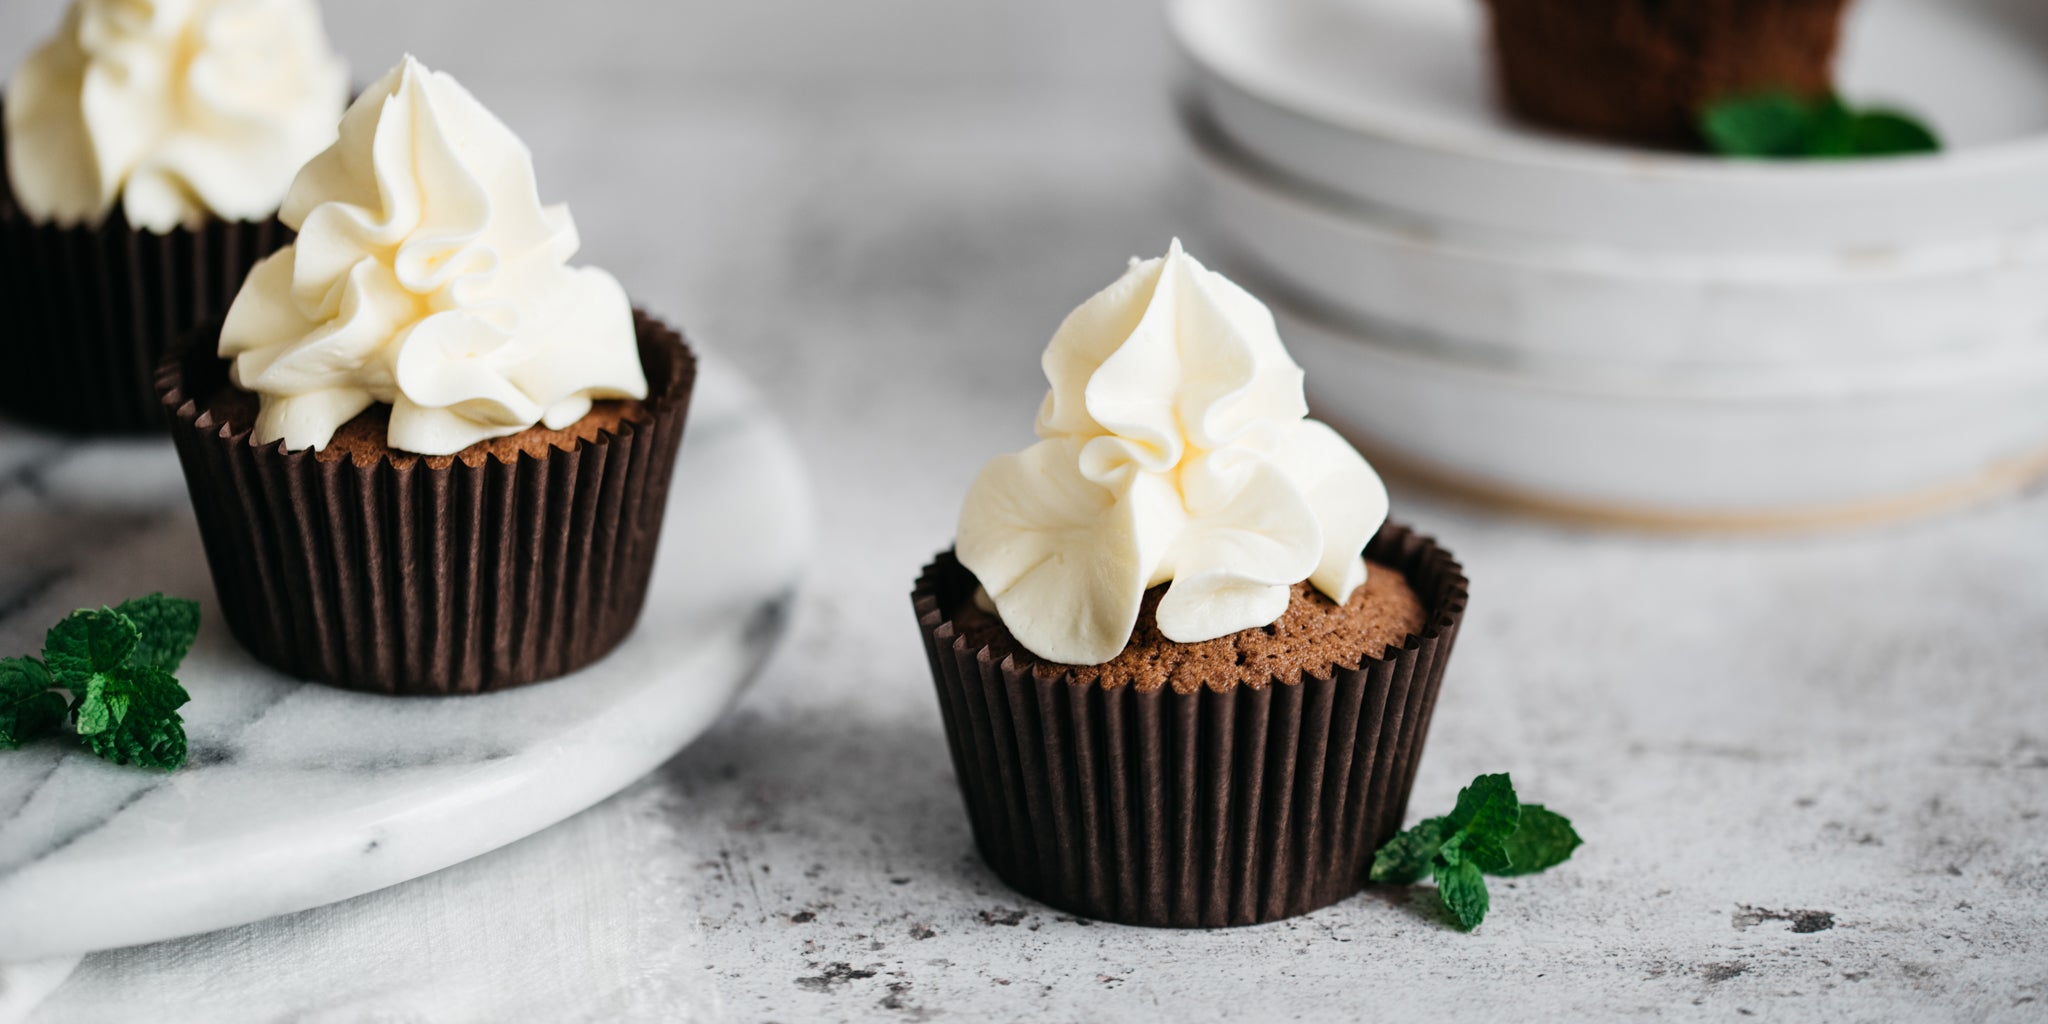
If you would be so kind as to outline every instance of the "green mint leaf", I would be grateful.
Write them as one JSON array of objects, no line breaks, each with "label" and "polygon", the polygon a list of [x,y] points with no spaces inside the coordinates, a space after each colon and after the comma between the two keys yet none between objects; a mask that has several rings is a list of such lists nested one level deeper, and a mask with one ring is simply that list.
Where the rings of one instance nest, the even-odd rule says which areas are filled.
[{"label": "green mint leaf", "polygon": [[1707,107],[1700,119],[1701,133],[1713,151],[1725,156],[1755,158],[1789,158],[1803,155],[1814,127],[1815,111],[1809,102],[1788,93],[1769,92],[1724,100]]},{"label": "green mint leaf", "polygon": [[1493,874],[1507,876],[1525,875],[1545,870],[1567,860],[1583,841],[1566,818],[1538,804],[1522,804],[1519,828],[1505,844],[1512,866],[1505,870],[1492,870]]},{"label": "green mint leaf", "polygon": [[1430,872],[1432,863],[1442,845],[1447,818],[1431,818],[1394,837],[1376,853],[1369,877],[1372,882],[1400,885],[1412,885]]},{"label": "green mint leaf", "polygon": [[1858,156],[1856,132],[1857,115],[1837,98],[1830,96],[1812,105],[1807,133],[1802,150],[1790,155],[1818,158],[1846,158]]},{"label": "green mint leaf", "polygon": [[1443,903],[1461,928],[1468,931],[1480,925],[1490,905],[1484,878],[1486,874],[1509,876],[1532,874],[1564,862],[1582,842],[1568,820],[1538,804],[1521,805],[1508,773],[1481,775],[1459,793],[1453,812],[1445,817],[1428,819],[1393,838],[1376,852],[1369,878],[1376,883],[1411,884],[1427,873],[1433,874]]},{"label": "green mint leaf", "polygon": [[177,711],[190,697],[169,672],[147,665],[121,665],[111,671],[92,674],[77,705],[77,732],[91,750],[103,759],[118,763],[172,771],[184,764],[188,749],[182,720]]},{"label": "green mint leaf", "polygon": [[125,616],[138,627],[141,639],[131,658],[134,664],[152,666],[174,673],[195,640],[200,627],[200,608],[196,601],[170,597],[159,593],[127,601],[113,610]]},{"label": "green mint leaf", "polygon": [[1710,150],[1721,155],[1742,158],[1782,159],[1803,158],[1836,159],[1938,152],[1942,144],[1929,126],[1905,112],[1882,108],[1854,109],[1833,95],[1810,100],[1779,91],[1730,98],[1710,105],[1700,114],[1699,129]]},{"label": "green mint leaf", "polygon": [[1883,109],[1866,109],[1856,117],[1853,127],[1855,152],[1861,155],[1882,156],[1937,152],[1942,148],[1938,136],[1925,124],[1903,112]]},{"label": "green mint leaf", "polygon": [[1462,858],[1471,862],[1487,873],[1499,875],[1509,873],[1512,863],[1507,838],[1496,834],[1480,834],[1469,831],[1460,835],[1459,851]]},{"label": "green mint leaf", "polygon": [[63,723],[68,711],[68,704],[62,695],[54,690],[54,681],[46,666],[32,658],[0,658],[0,749],[16,749],[26,742],[56,731]]},{"label": "green mint leaf", "polygon": [[1469,861],[1439,865],[1435,871],[1435,878],[1442,902],[1462,929],[1469,931],[1477,927],[1483,920],[1489,908],[1489,899],[1482,872],[1478,865]]},{"label": "green mint leaf", "polygon": [[1487,873],[1503,874],[1511,861],[1503,840],[1495,835],[1478,835],[1468,830],[1456,833],[1438,850],[1437,862],[1445,864],[1473,863]]},{"label": "green mint leaf", "polygon": [[111,609],[76,611],[50,630],[45,641],[44,660],[58,685],[75,691],[83,691],[95,675],[111,671],[124,665],[140,643],[140,631],[127,617]]},{"label": "green mint leaf", "polygon": [[1502,773],[1478,776],[1471,784],[1460,791],[1455,807],[1448,819],[1449,828],[1464,833],[1462,845],[1469,854],[1480,848],[1497,849],[1516,829],[1519,819],[1519,803],[1509,775]]}]

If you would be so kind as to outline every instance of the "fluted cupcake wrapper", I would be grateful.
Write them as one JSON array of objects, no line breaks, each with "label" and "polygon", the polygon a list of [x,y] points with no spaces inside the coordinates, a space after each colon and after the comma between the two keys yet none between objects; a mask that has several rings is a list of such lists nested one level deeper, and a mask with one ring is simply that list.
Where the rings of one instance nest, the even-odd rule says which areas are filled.
[{"label": "fluted cupcake wrapper", "polygon": [[226,364],[215,357],[218,325],[194,333],[191,350],[167,357],[158,378],[225,619],[232,632],[260,661],[295,677],[368,692],[429,695],[489,692],[560,676],[604,657],[630,632],[644,606],[697,362],[679,334],[643,314],[635,317],[650,390],[642,422],[623,422],[574,448],[479,462],[389,455],[367,465],[252,442],[252,424],[219,423],[202,400],[225,381]]},{"label": "fluted cupcake wrapper", "polygon": [[[260,222],[218,221],[161,234],[131,228],[117,211],[102,225],[66,227],[36,223],[16,207],[0,172],[0,367],[0,415],[45,427],[80,434],[132,433],[161,430],[164,418],[154,390],[155,369],[171,344],[201,322],[224,315],[253,264],[292,241],[293,232],[275,219]],[[0,142],[0,166],[5,164],[4,142]]]},{"label": "fluted cupcake wrapper", "polygon": [[1247,925],[1296,916],[1345,898],[1363,887],[1373,854],[1402,823],[1444,669],[1466,604],[1466,580],[1450,554],[1404,527],[1389,524],[1367,549],[1368,558],[1403,571],[1429,611],[1424,631],[1384,657],[1287,682],[1184,693],[1076,683],[1068,673],[1045,679],[960,638],[948,615],[971,595],[975,580],[949,552],[927,567],[914,593],[953,761],[979,850],[998,875],[1023,894],[1071,913],[1132,925],[1194,927]]}]

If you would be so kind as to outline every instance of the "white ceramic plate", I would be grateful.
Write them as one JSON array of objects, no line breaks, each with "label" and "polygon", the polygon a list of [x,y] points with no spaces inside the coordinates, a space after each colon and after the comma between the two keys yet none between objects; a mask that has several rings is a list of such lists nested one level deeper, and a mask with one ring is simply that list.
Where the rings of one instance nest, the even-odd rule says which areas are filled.
[{"label": "white ceramic plate", "polygon": [[1840,69],[1845,93],[1858,100],[1902,103],[1930,118],[1952,147],[1937,157],[1779,164],[1660,154],[1569,140],[1524,127],[1506,118],[1491,91],[1482,10],[1477,0],[1175,0],[1171,22],[1191,66],[1194,93],[1236,143],[1297,179],[1365,202],[1433,220],[1654,249],[1874,250],[2004,234],[2048,219],[2048,11],[2038,0],[1861,0],[1852,7]]},{"label": "white ceramic plate", "polygon": [[1276,303],[1285,340],[1306,371],[1315,412],[1355,437],[1376,458],[1483,497],[1572,516],[1684,527],[1764,527],[1844,524],[1920,514],[2023,486],[2048,470],[2048,365],[1989,362],[1815,387],[1812,382],[1736,373],[1674,378],[1654,372],[1550,375],[1459,360],[1335,325]]},{"label": "white ceramic plate", "polygon": [[81,445],[0,429],[0,587],[9,595],[0,622],[8,653],[34,647],[42,629],[70,609],[158,589],[203,598],[209,624],[180,673],[194,698],[185,710],[193,762],[170,776],[116,767],[50,742],[0,754],[0,961],[24,961],[147,942],[226,927],[352,897],[445,867],[538,831],[610,795],[673,756],[729,708],[780,633],[811,544],[809,493],[799,455],[736,370],[706,357],[686,432],[656,571],[643,619],[619,651],[572,677],[490,696],[444,699],[377,697],[295,682],[256,664],[222,628],[170,442]]},{"label": "white ceramic plate", "polygon": [[1489,349],[1496,358],[1664,366],[1677,373],[1694,366],[1800,367],[1848,372],[1901,360],[1943,361],[2027,348],[2048,359],[2048,225],[1987,239],[1903,248],[1879,254],[1623,251],[1607,246],[1434,223],[1300,189],[1267,170],[1211,129],[1202,111],[1186,115],[1207,210],[1245,258],[1317,304],[1386,329],[1432,334],[1445,348]]}]

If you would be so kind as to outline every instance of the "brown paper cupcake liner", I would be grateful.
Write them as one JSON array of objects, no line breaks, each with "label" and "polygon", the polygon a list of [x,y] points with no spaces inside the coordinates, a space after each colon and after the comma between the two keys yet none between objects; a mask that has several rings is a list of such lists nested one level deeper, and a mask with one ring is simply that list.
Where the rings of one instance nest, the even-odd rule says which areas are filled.
[{"label": "brown paper cupcake liner", "polygon": [[[75,434],[136,433],[163,429],[162,409],[154,393],[154,371],[172,343],[201,322],[224,315],[253,264],[292,241],[294,233],[274,218],[263,222],[213,221],[159,235],[130,227],[118,209],[102,225],[66,227],[35,222],[17,207],[4,173],[0,173],[0,416]],[[5,142],[0,137],[0,168],[5,166]]]},{"label": "brown paper cupcake liner", "polygon": [[1086,917],[1145,926],[1218,927],[1270,922],[1326,906],[1361,890],[1375,850],[1400,829],[1443,672],[1466,604],[1467,582],[1457,562],[1431,540],[1391,523],[1369,545],[1367,557],[1403,571],[1429,611],[1424,631],[1384,657],[1288,682],[1186,693],[1075,683],[1068,674],[1044,679],[960,638],[948,615],[972,595],[976,581],[949,551],[925,569],[913,596],[931,664],[950,751],[981,855],[1007,884],[1042,903]]},{"label": "brown paper cupcake liner", "polygon": [[227,364],[216,357],[218,323],[195,332],[189,349],[166,358],[156,379],[187,481],[224,617],[233,633],[260,661],[297,678],[378,693],[437,695],[496,691],[563,675],[606,656],[633,628],[645,601],[696,369],[696,360],[678,332],[636,312],[640,351],[650,387],[641,421],[624,421],[573,447],[474,460],[389,454],[367,463],[252,443],[252,423],[222,422],[205,401],[227,382]]}]

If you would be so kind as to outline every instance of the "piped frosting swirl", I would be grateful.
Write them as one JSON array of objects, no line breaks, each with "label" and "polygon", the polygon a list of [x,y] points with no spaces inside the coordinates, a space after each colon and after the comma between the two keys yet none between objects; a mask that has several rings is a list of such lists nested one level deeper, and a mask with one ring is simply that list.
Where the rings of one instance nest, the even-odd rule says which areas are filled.
[{"label": "piped frosting swirl", "polygon": [[959,523],[957,551],[1017,641],[1037,655],[1060,663],[1094,665],[1113,659],[1129,640],[1146,590],[1170,582],[1156,612],[1163,636],[1188,644],[1271,624],[1287,609],[1292,585],[1306,580],[1334,601],[1343,602],[1365,580],[1364,547],[1387,517],[1388,493],[1370,465],[1330,427],[1307,418],[1302,371],[1288,356],[1269,310],[1245,290],[1186,255],[1177,239],[1163,258],[1132,263],[1126,275],[1068,315],[1041,360],[1051,387],[1037,419],[1038,444],[992,461],[971,486]]},{"label": "piped frosting swirl", "polygon": [[58,32],[24,62],[10,79],[6,92],[7,173],[16,204],[35,220],[71,225],[100,223],[119,204],[130,226],[159,233],[214,217],[258,221],[275,212],[296,171],[335,138],[335,123],[347,100],[347,67],[329,48],[314,0],[75,0]]},{"label": "piped frosting swirl", "polygon": [[279,216],[299,232],[297,241],[256,266],[228,313],[219,352],[233,361],[233,381],[262,397],[255,440],[295,448],[323,448],[339,427],[375,402],[392,406],[387,443],[396,449],[438,456],[540,424],[559,430],[586,415],[594,399],[646,397],[646,387],[628,298],[619,283],[603,270],[568,266],[580,243],[567,207],[541,205],[530,152],[515,135],[451,77],[407,58],[349,107],[337,143],[308,163],[292,186]]}]

